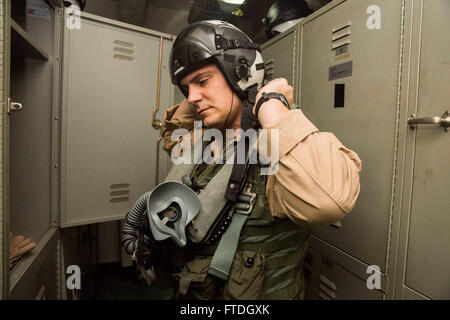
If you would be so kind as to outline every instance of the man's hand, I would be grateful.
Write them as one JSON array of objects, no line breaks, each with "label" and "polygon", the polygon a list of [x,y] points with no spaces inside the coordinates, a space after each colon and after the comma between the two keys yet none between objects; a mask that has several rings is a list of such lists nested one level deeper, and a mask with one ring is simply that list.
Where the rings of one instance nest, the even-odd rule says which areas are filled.
[{"label": "man's hand", "polygon": [[36,243],[32,242],[31,239],[26,239],[21,235],[17,236],[13,236],[13,235],[10,231],[9,239],[10,237],[10,268],[15,265],[16,262],[24,255],[29,251],[33,249],[36,245]]},{"label": "man's hand", "polygon": [[[268,125],[272,122],[276,121],[281,114],[288,111],[281,101],[274,99],[270,99],[261,106],[258,117],[260,121],[262,128]],[[275,92],[283,94],[287,99],[291,106],[293,102],[293,88],[288,83],[286,79],[282,78],[278,78],[271,81],[264,86],[258,93],[256,97],[256,104],[263,93]],[[255,105],[252,111],[255,115]]]}]

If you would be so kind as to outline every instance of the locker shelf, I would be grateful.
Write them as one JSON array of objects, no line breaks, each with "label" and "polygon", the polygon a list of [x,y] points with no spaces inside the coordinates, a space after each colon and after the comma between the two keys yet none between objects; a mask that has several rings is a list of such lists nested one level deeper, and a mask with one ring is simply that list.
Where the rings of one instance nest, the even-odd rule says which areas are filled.
[{"label": "locker shelf", "polygon": [[20,56],[28,58],[34,58],[42,60],[48,60],[49,56],[47,52],[39,46],[25,30],[21,27],[11,18],[11,51],[13,56]]},{"label": "locker shelf", "polygon": [[28,274],[33,268],[37,268],[42,262],[45,258],[49,251],[52,247],[48,245],[51,241],[56,241],[55,237],[57,229],[51,227],[37,244],[36,247],[23,257],[20,260],[17,265],[12,268],[10,272],[10,288],[11,292],[15,290],[16,285],[25,278],[26,274]]}]

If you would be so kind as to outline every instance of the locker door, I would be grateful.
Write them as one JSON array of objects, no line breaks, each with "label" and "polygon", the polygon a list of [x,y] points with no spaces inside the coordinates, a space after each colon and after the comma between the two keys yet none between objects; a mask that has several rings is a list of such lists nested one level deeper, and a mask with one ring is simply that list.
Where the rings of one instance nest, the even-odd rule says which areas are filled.
[{"label": "locker door", "polygon": [[[355,208],[343,221],[332,226],[314,229],[313,234],[368,265],[378,265],[385,274],[386,268],[392,197],[392,186],[395,158],[395,147],[397,142],[398,82],[402,2],[398,1],[335,1],[329,4],[329,10],[312,18],[306,18],[302,31],[300,104],[306,116],[323,132],[333,132],[342,143],[356,152],[362,160],[361,183],[361,191]],[[367,22],[370,17],[366,10],[373,5],[379,6],[381,14],[381,29],[368,29]]]},{"label": "locker door", "polygon": [[266,70],[266,79],[269,80],[275,79],[281,77],[287,79],[288,83],[293,86],[294,90],[295,90],[297,79],[296,80],[297,72],[297,54],[298,49],[297,47],[299,42],[298,35],[299,25],[270,40],[261,46],[262,54]]},{"label": "locker door", "polygon": [[[72,226],[123,219],[139,196],[151,190],[156,184],[157,172],[162,168],[158,158],[163,152],[157,142],[160,132],[152,127],[153,112],[157,101],[158,82],[160,69],[160,109],[156,117],[161,121],[164,111],[173,101],[173,87],[170,82],[167,65],[173,37],[168,35],[88,14],[82,13],[78,27],[75,22],[71,28],[65,26],[64,35],[64,57],[63,72],[61,142],[61,227]],[[161,49],[162,63],[158,68]]]},{"label": "locker door", "polygon": [[[450,172],[448,166],[450,155],[450,133],[438,124],[418,124],[407,133],[412,150],[413,168],[410,206],[407,218],[408,224],[406,244],[406,262],[403,281],[407,291],[411,289],[432,299],[450,299]],[[450,60],[449,56],[450,48],[450,38],[448,33],[450,29],[450,2],[446,0],[421,2],[422,12],[419,77],[418,82],[417,108],[414,112],[417,118],[430,117],[441,117],[445,111],[450,111]]]}]

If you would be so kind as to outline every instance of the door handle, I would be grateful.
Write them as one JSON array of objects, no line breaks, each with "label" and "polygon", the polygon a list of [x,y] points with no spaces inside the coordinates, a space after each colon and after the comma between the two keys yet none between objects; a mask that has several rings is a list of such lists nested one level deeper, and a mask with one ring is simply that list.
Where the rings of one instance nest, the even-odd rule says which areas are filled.
[{"label": "door handle", "polygon": [[444,131],[448,131],[448,129],[450,126],[450,115],[448,111],[447,111],[440,117],[429,117],[417,118],[416,119],[415,114],[410,115],[409,119],[408,120],[408,125],[409,123],[411,129],[415,128],[416,125],[421,124],[439,124],[443,127]]}]

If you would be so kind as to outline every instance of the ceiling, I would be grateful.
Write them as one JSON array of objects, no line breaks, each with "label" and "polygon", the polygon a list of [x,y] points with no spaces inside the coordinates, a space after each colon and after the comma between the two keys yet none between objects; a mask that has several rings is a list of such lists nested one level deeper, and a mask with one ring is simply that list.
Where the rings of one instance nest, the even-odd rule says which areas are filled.
[{"label": "ceiling", "polygon": [[[160,8],[161,14],[178,16],[178,19],[170,17],[159,17],[158,23],[162,32],[170,28],[169,23],[177,23],[176,31],[188,24],[188,18],[194,20],[200,16],[203,19],[210,16],[228,21],[241,29],[257,43],[262,44],[268,40],[262,20],[266,15],[270,7],[276,0],[247,0],[241,5],[228,4],[218,0],[86,0],[87,4],[85,10],[97,14],[102,15],[103,12],[108,12],[110,16],[113,9],[118,17],[113,17],[121,21],[140,26],[149,27],[149,20],[155,19],[155,11],[151,8]],[[332,0],[306,0],[311,9],[316,10]],[[240,8],[238,16],[231,14]],[[177,32],[170,32],[175,35]],[[152,24],[151,27],[156,28]]]}]

